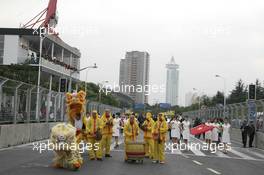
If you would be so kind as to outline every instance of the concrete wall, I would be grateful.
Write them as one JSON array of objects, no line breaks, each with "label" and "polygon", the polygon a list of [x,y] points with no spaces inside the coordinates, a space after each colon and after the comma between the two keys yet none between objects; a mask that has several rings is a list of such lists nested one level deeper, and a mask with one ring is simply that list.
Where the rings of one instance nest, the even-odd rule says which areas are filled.
[{"label": "concrete wall", "polygon": [[[264,133],[262,132],[257,132],[253,142],[253,144],[254,146],[256,142],[256,144],[257,148],[262,149],[264,149]],[[231,140],[235,140],[235,141],[243,143],[242,142],[242,138],[240,129],[238,129],[232,128],[231,135]]]},{"label": "concrete wall", "polygon": [[45,139],[49,138],[51,128],[58,123],[30,123],[26,124],[14,124],[4,125],[0,125],[0,148],[4,148],[8,147],[27,143]]}]

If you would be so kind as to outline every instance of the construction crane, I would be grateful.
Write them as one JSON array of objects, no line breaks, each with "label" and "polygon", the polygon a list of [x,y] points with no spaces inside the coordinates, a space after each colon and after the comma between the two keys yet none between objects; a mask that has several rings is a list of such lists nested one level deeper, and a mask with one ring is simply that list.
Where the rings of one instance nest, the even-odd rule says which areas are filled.
[{"label": "construction crane", "polygon": [[[24,28],[32,28],[30,29],[43,27],[46,28],[55,28],[58,22],[57,9],[57,0],[49,0],[49,2],[48,7],[47,7],[39,13],[29,21],[21,27]],[[46,17],[45,15],[46,13]]]}]

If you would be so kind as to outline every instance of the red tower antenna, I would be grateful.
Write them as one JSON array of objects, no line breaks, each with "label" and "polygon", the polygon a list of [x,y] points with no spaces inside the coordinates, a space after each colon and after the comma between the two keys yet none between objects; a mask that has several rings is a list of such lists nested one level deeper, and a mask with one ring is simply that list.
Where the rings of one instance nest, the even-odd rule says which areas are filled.
[{"label": "red tower antenna", "polygon": [[[57,5],[57,0],[50,0],[47,8],[46,8],[39,13],[29,21],[25,24],[24,23],[23,28],[31,28],[31,29],[37,26],[39,26],[36,28],[43,27],[48,28],[49,26],[51,27],[55,27],[58,21],[56,13]],[[46,13],[46,17],[43,18],[43,17]],[[37,24],[41,23],[40,24],[40,25]]]}]

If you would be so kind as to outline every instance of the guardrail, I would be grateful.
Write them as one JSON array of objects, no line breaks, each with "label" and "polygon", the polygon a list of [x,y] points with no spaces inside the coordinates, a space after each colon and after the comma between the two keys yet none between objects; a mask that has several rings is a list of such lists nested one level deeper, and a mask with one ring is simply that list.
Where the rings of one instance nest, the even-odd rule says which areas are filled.
[{"label": "guardrail", "polygon": [[3,77],[0,76],[0,124],[20,123],[41,122],[53,122],[64,121],[65,117],[65,95],[62,93],[54,91],[50,91],[46,88],[40,87],[40,97],[38,102],[40,107],[39,108],[39,115],[36,115],[37,93],[37,86],[19,81],[14,80]]},{"label": "guardrail", "polygon": [[[13,80],[0,76],[0,124],[6,124],[29,123],[52,122],[59,122],[67,120],[66,111],[65,94],[58,92],[49,90],[41,87],[39,97],[39,115],[36,115],[37,91],[37,86],[19,81]],[[105,109],[110,109],[112,113],[116,113],[121,111],[121,109],[108,105],[103,104],[96,102],[88,102],[86,107],[88,111],[95,110],[102,114]]]},{"label": "guardrail", "polygon": [[[230,104],[226,105],[225,113],[224,114],[224,109],[222,105],[212,107],[208,107],[197,110],[185,112],[184,111],[183,115],[186,115],[193,119],[194,119],[198,117],[204,121],[215,118],[223,118],[224,116],[228,117],[232,125],[232,127],[236,128],[240,128],[241,125],[244,119],[248,119],[248,110],[249,108],[247,102],[242,102],[244,103],[240,103]],[[260,100],[256,100],[256,109],[257,113],[256,120],[256,126],[258,131],[264,132],[264,99]]]}]

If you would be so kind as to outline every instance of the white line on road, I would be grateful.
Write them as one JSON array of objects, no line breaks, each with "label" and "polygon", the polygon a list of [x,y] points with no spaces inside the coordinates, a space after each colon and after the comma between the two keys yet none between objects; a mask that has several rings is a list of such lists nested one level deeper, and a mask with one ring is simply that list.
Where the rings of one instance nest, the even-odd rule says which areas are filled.
[{"label": "white line on road", "polygon": [[195,147],[191,146],[188,145],[188,149],[190,149],[195,155],[200,156],[204,156],[206,155]]},{"label": "white line on road", "polygon": [[200,162],[195,160],[192,160],[195,164],[200,165],[204,165]]},{"label": "white line on road", "polygon": [[243,153],[237,151],[233,149],[232,149],[228,151],[239,156],[240,157],[244,158],[245,159],[252,160],[256,160],[256,159]]},{"label": "white line on road", "polygon": [[211,168],[208,168],[206,169],[216,174],[220,175],[221,173]]},{"label": "white line on road", "polygon": [[181,154],[183,157],[189,159],[187,158],[191,158],[190,157],[184,154]]},{"label": "white line on road", "polygon": [[231,157],[228,156],[222,152],[218,150],[217,150],[215,154],[220,157],[229,158]]},{"label": "white line on road", "polygon": [[181,154],[183,153],[178,149],[172,149],[171,153],[174,154],[182,155]]},{"label": "white line on road", "polygon": [[264,159],[264,155],[253,151],[247,151],[251,154],[255,154],[254,155],[263,159]]}]

